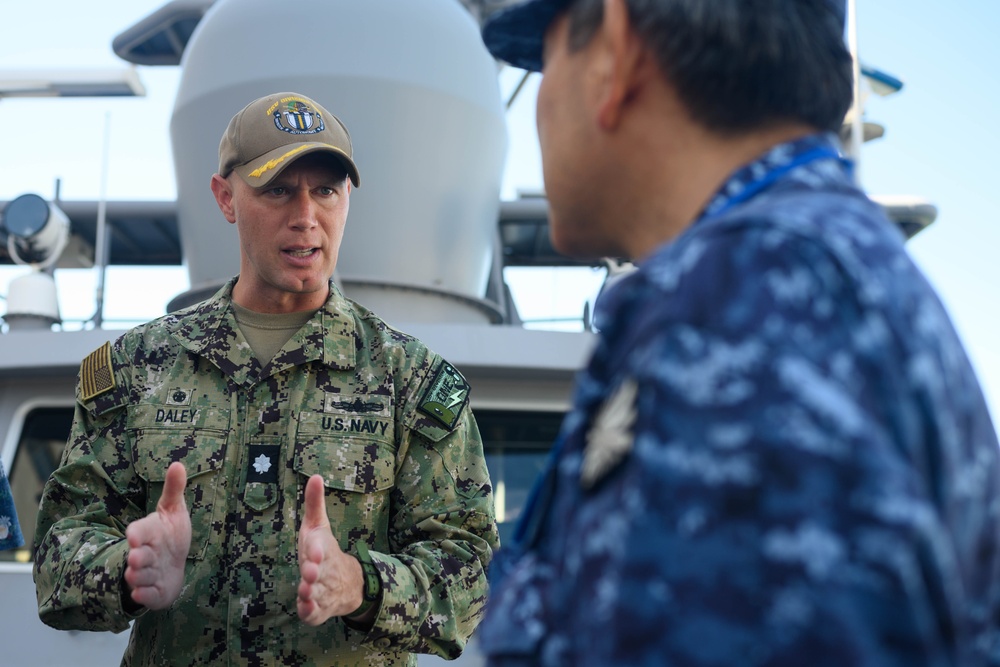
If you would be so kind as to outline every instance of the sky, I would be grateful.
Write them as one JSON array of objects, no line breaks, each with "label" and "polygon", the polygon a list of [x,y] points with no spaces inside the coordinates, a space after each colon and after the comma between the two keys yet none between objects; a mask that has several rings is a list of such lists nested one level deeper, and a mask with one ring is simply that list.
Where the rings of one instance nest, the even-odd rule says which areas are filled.
[{"label": "sky", "polygon": [[[864,145],[859,166],[862,186],[872,194],[921,196],[938,207],[938,219],[908,244],[909,252],[941,296],[977,370],[995,418],[1000,418],[1000,351],[997,347],[1000,231],[1000,189],[996,156],[1000,156],[998,83],[1000,3],[995,0],[858,0],[858,43],[861,60],[904,81],[899,94],[869,99],[865,119],[886,126],[885,137]],[[168,129],[180,69],[139,67],[147,95],[135,99],[0,100],[0,153],[3,157],[0,201],[30,192],[52,198],[58,178],[63,199],[173,200],[176,196]],[[163,5],[163,0],[102,0],[98,4],[64,0],[30,3],[0,0],[5,21],[0,22],[0,81],[4,71],[56,67],[115,67],[124,65],[110,50],[113,37]],[[188,286],[182,267],[165,270],[112,269],[108,274],[107,317],[147,319],[161,314],[167,300]],[[543,188],[533,113],[538,76],[532,76],[508,113],[509,152],[501,193],[506,199]],[[521,307],[530,318],[546,312],[555,317],[574,316],[599,283],[600,275],[583,268],[583,276],[550,272],[511,278],[515,295],[531,292],[535,298]],[[73,270],[57,276],[64,298],[62,315],[68,319],[89,317],[95,304],[89,296],[65,300],[65,293],[93,295],[94,271]],[[521,72],[506,69],[498,79],[504,98],[514,89]],[[6,294],[8,280],[24,272],[23,268],[0,269],[0,295]]]}]

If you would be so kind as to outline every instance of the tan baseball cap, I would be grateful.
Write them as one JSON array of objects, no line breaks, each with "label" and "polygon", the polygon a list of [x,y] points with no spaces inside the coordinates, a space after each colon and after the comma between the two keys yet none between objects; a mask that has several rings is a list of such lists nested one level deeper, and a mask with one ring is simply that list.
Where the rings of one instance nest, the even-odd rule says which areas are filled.
[{"label": "tan baseball cap", "polygon": [[286,92],[271,94],[251,102],[232,118],[221,140],[219,150],[219,174],[225,178],[234,170],[246,183],[255,188],[264,187],[294,161],[307,154],[318,152],[330,152],[341,161],[355,187],[360,186],[360,174],[352,158],[352,146],[348,130],[339,119],[313,100],[297,93]]}]

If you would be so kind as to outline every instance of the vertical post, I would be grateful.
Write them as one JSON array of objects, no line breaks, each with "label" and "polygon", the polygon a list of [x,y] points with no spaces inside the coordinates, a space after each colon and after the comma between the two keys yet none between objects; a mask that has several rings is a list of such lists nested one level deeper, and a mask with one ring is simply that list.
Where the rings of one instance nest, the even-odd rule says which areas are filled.
[{"label": "vertical post", "polygon": [[854,160],[855,166],[854,174],[856,182],[860,185],[860,156],[864,130],[861,82],[861,69],[858,51],[857,6],[856,0],[848,0],[848,42],[853,64],[853,79],[854,83],[850,139],[848,149],[848,156]]},{"label": "vertical post", "polygon": [[101,180],[97,216],[95,238],[95,266],[98,271],[98,276],[96,292],[96,308],[93,321],[96,328],[102,328],[106,271],[106,267],[109,260],[110,242],[107,231],[106,209],[110,133],[110,111],[105,113],[104,143],[102,157]]}]

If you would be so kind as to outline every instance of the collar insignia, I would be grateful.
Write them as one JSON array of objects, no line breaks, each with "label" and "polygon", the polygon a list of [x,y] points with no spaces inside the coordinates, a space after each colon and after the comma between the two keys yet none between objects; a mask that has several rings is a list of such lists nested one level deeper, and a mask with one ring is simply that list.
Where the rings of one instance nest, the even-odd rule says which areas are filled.
[{"label": "collar insignia", "polygon": [[587,434],[580,480],[584,489],[590,489],[611,470],[620,463],[631,450],[634,443],[634,435],[632,429],[636,415],[635,403],[637,394],[637,383],[632,379],[626,379],[604,403],[595,418],[593,425]]},{"label": "collar insignia", "polygon": [[247,482],[270,483],[278,483],[279,473],[279,467],[280,445],[249,444]]}]

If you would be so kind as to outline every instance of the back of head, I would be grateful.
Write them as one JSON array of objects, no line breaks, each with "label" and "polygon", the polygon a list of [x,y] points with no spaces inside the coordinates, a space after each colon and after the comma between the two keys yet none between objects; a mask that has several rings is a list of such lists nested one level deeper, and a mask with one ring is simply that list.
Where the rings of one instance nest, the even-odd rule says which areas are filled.
[{"label": "back of head", "polygon": [[[852,61],[844,42],[844,0],[625,0],[633,27],[654,55],[665,78],[676,90],[696,121],[718,133],[737,134],[786,122],[800,122],[829,132],[839,129],[852,97]],[[530,0],[497,15],[484,29],[484,40],[495,56],[531,70],[540,68],[540,44],[549,20],[563,9],[569,13],[570,48],[584,48],[603,21],[603,0]]]}]

